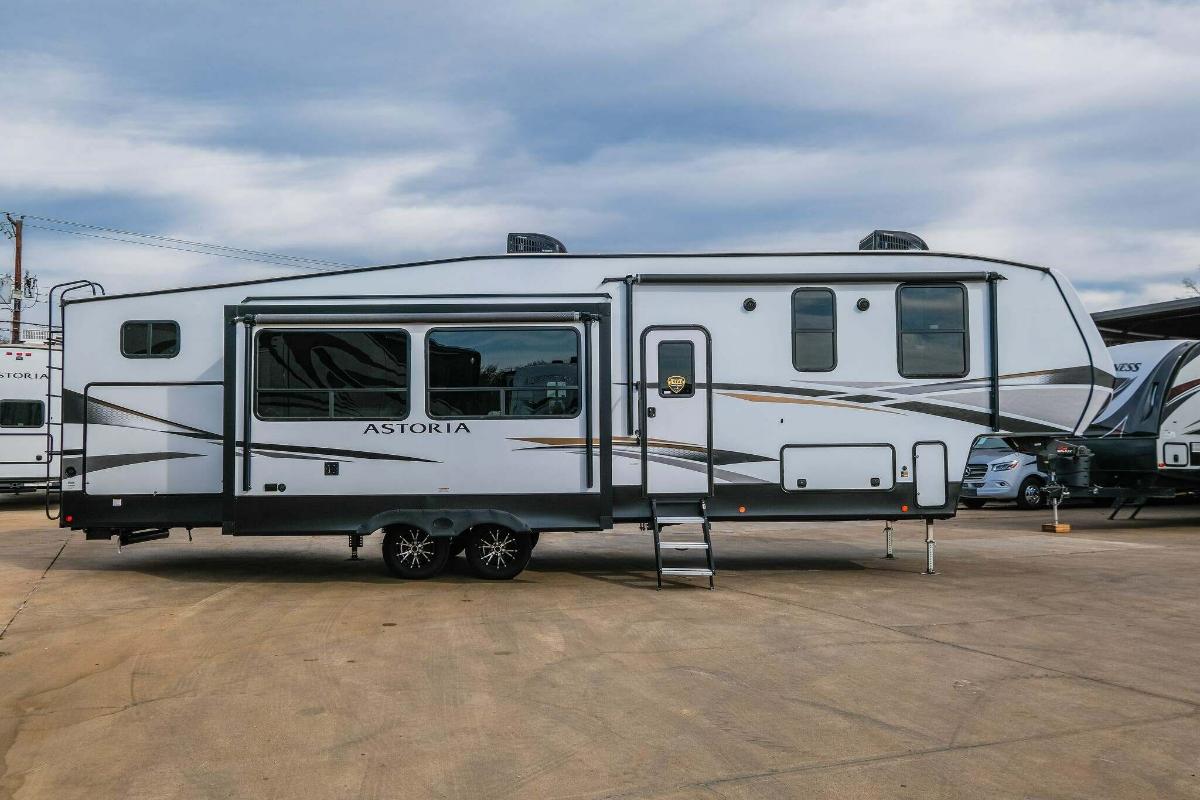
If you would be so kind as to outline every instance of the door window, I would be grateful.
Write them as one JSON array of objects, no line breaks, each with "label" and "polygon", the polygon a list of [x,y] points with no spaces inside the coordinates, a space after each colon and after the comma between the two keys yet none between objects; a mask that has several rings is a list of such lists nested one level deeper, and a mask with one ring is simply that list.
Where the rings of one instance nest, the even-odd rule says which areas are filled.
[{"label": "door window", "polygon": [[661,397],[694,397],[695,358],[693,342],[688,341],[663,341],[658,344],[658,392]]}]

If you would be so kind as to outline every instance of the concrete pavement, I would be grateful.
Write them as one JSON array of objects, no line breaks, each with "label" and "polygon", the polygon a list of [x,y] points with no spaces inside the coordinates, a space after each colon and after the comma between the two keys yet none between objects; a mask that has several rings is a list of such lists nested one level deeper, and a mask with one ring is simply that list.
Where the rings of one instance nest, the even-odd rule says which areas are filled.
[{"label": "concrete pavement", "polygon": [[937,527],[939,576],[923,577],[922,527],[912,522],[897,528],[897,560],[883,560],[879,526],[859,523],[717,525],[714,537],[719,570],[716,592],[679,584],[655,592],[651,540],[637,532],[544,535],[528,571],[511,583],[472,580],[460,558],[453,572],[433,581],[406,583],[387,577],[372,536],[360,562],[350,562],[342,539],[234,539],[209,530],[126,548],[64,535],[27,506],[0,510],[0,625],[11,621],[0,640],[0,797],[31,798],[472,798],[495,797],[783,798],[938,797],[1200,798],[1200,524],[1200,507],[1150,508],[1134,523],[1108,523],[1096,508],[1067,511],[1076,532],[1066,536],[1036,532],[1043,514],[1001,510],[970,512]]}]

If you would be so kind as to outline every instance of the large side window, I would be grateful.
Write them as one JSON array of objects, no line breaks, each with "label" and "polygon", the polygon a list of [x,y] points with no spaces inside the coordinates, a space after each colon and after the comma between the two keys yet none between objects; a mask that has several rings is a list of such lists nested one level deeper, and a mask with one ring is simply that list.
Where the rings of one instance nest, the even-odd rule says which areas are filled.
[{"label": "large side window", "polygon": [[799,371],[832,371],[836,365],[836,319],[835,296],[831,290],[823,288],[800,288],[792,294],[792,355],[794,368]]},{"label": "large side window", "polygon": [[901,376],[913,378],[938,377],[961,377],[968,373],[968,348],[966,294],[964,287],[957,286],[902,286],[898,292],[899,368]]},{"label": "large side window", "polygon": [[403,331],[264,330],[257,335],[256,409],[259,417],[266,419],[310,420],[403,419],[409,413],[409,336]]},{"label": "large side window", "polygon": [[14,400],[1,400],[0,405],[0,428],[40,428],[44,424],[45,414],[45,406],[44,401]]},{"label": "large side window", "polygon": [[156,321],[137,320],[124,322],[121,329],[121,351],[124,356],[130,358],[170,358],[178,355],[180,348],[180,333],[178,323],[173,321]]},{"label": "large side window", "polygon": [[427,412],[431,417],[448,418],[481,417],[508,418],[577,416],[580,407],[579,334],[573,329],[551,328],[471,328],[432,330],[427,338],[428,397]]}]

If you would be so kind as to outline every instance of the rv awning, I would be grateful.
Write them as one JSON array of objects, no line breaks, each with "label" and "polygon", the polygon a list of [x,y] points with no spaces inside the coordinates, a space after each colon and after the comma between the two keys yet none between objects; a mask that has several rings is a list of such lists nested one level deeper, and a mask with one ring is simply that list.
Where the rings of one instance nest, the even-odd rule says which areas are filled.
[{"label": "rv awning", "polygon": [[561,322],[577,322],[592,316],[578,312],[540,311],[481,312],[439,312],[354,313],[265,313],[249,315],[243,320],[258,325],[310,324],[386,324],[451,322],[456,323],[466,323]]}]

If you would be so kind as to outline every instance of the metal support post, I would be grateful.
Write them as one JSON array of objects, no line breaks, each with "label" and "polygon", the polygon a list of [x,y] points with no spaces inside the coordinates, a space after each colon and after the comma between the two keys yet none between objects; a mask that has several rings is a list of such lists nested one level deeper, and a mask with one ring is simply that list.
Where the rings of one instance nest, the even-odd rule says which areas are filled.
[{"label": "metal support post", "polygon": [[894,559],[895,557],[893,551],[893,533],[892,520],[886,520],[884,532],[885,534],[885,559]]},{"label": "metal support post", "polygon": [[349,545],[351,549],[351,555],[349,560],[354,561],[359,561],[358,550],[363,544],[363,537],[360,535],[354,534],[349,536]]},{"label": "metal support post", "polygon": [[933,538],[933,520],[928,517],[925,521],[926,564],[926,571],[922,574],[931,575],[937,574],[934,567],[934,550],[935,542]]}]

